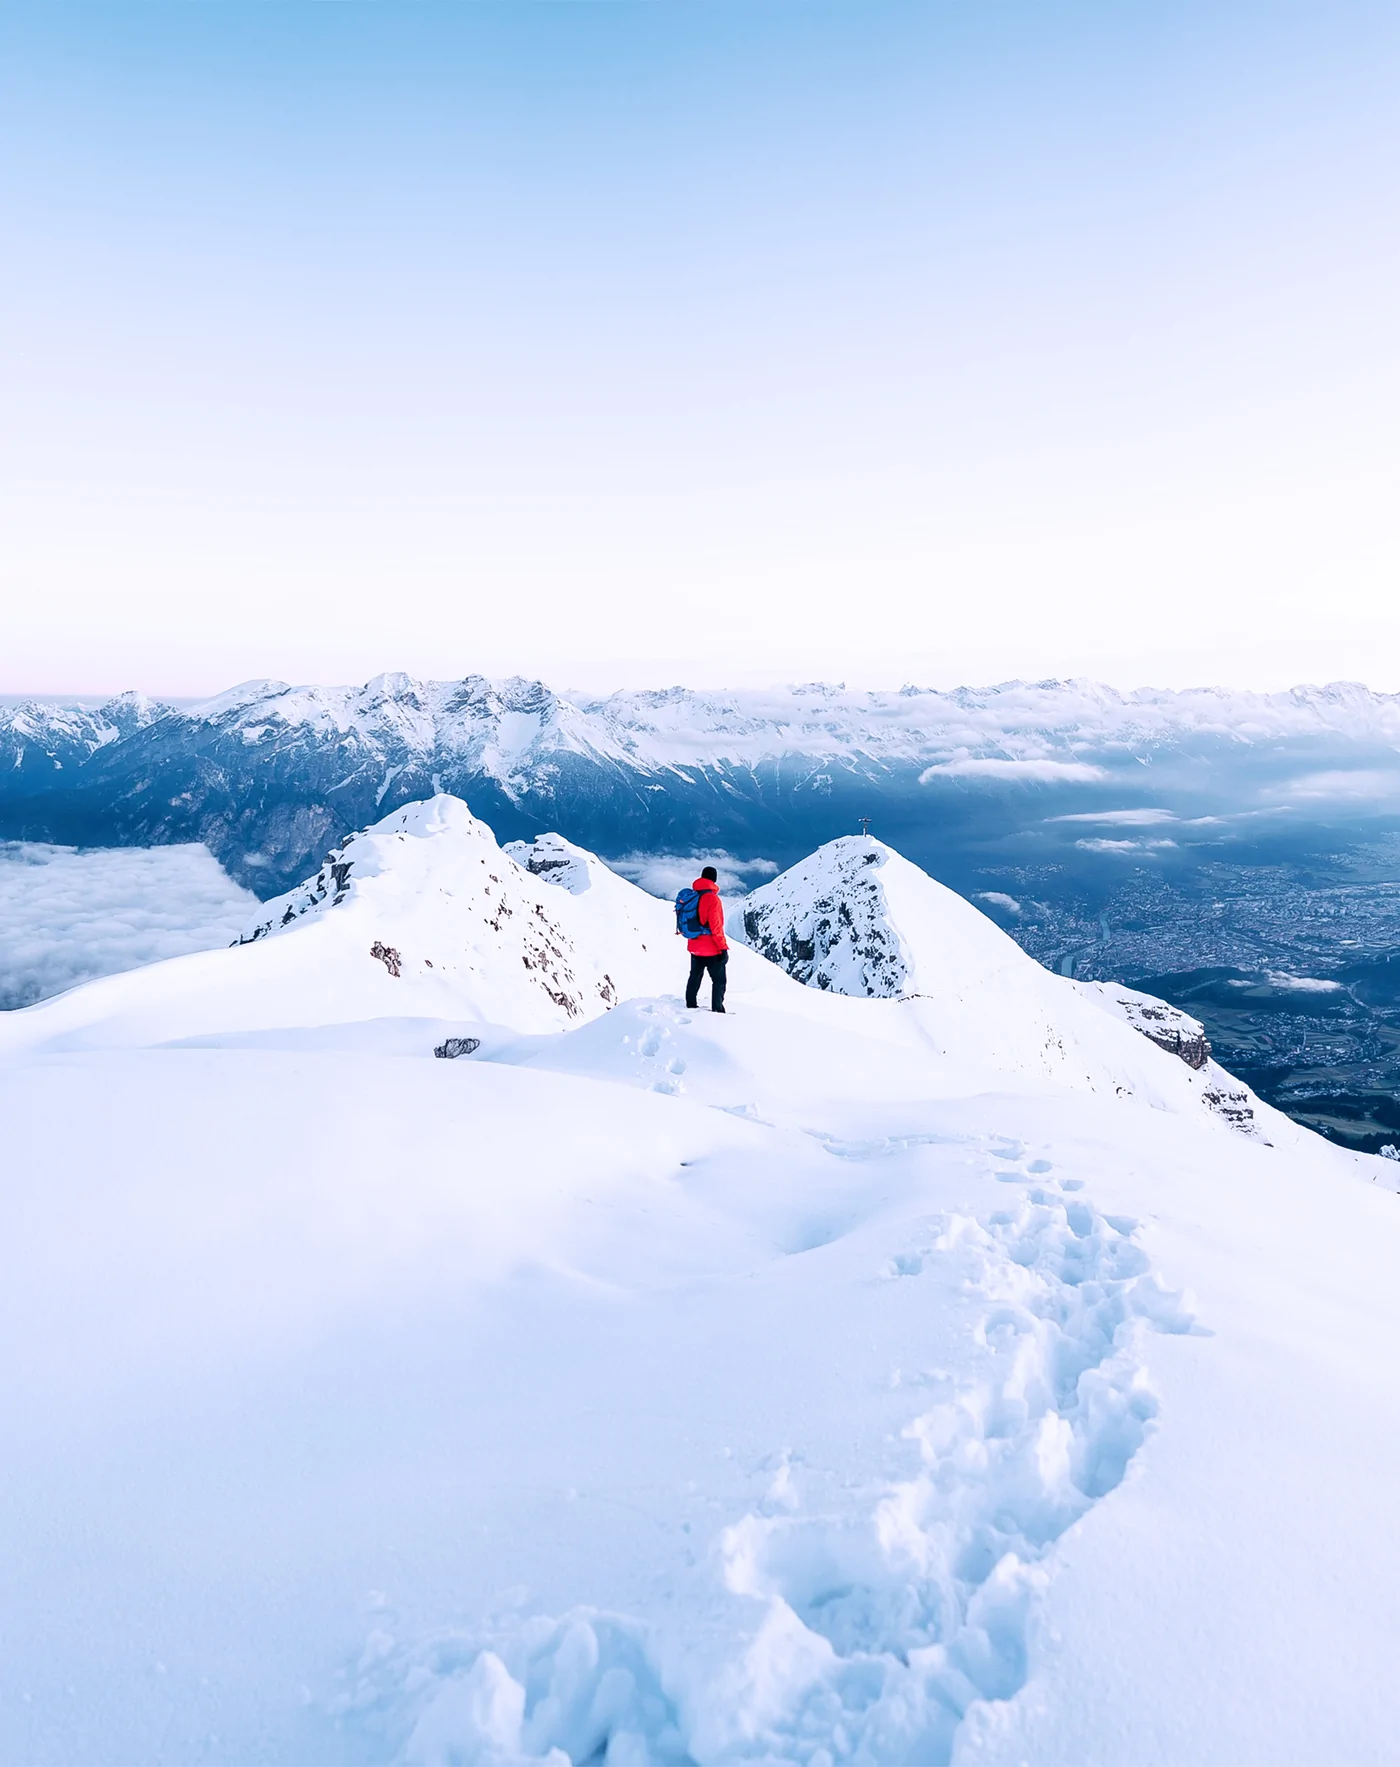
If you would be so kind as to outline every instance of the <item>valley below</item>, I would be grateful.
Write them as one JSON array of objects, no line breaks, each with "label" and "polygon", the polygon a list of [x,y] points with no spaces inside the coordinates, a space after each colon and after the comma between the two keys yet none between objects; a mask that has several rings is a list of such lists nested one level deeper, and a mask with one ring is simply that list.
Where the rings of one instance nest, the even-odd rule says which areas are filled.
[{"label": "valley below", "polygon": [[1133,865],[1118,879],[1084,875],[1085,866],[987,870],[984,883],[1017,902],[1015,914],[994,903],[980,902],[1031,955],[1062,974],[1117,981],[1169,1000],[1203,1020],[1218,1058],[1278,1108],[1333,1140],[1373,1153],[1400,1140],[1400,901],[1400,841],[1393,836],[1304,855],[1290,864],[1270,854],[1255,864]]}]

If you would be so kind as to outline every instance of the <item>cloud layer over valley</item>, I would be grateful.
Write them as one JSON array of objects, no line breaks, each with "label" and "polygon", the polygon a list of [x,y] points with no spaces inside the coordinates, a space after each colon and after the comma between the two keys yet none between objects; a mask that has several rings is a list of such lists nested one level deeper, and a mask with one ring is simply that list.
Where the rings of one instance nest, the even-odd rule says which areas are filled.
[{"label": "cloud layer over valley", "polygon": [[85,851],[36,843],[0,842],[0,1011],[22,1007],[82,982],[174,956],[227,944],[235,937],[257,904],[256,898],[233,882],[201,844]]}]

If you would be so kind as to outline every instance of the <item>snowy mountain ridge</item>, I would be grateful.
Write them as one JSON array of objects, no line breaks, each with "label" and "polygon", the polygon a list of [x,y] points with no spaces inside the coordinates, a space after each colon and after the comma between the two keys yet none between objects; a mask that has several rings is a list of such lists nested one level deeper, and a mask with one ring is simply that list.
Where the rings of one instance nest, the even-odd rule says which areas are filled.
[{"label": "snowy mountain ridge", "polygon": [[[441,1023],[442,1035],[546,1033],[595,1020],[626,999],[673,994],[685,967],[669,909],[557,834],[504,849],[461,800],[442,795],[394,812],[334,848],[313,878],[264,905],[229,952],[208,952],[102,980],[0,1022],[0,1042],[142,1042],[160,1025],[163,1041],[262,1028],[388,1017]],[[1042,969],[987,917],[881,843],[854,837],[834,842],[754,894],[744,918],[748,949],[732,953],[733,987],[764,1012],[783,1014],[781,1037],[791,1045],[847,1022],[851,1007],[834,997],[861,993],[900,1015],[863,1022],[862,1036],[878,1032],[906,1085],[946,1094],[1006,1083],[1144,1097],[1160,1108],[1195,1110],[1230,1080],[1212,1066],[1200,1075],[1150,1053],[1122,1005]],[[583,1040],[595,1069],[619,1035],[631,1049],[624,1013]],[[792,983],[809,983],[817,998],[798,1011]],[[693,1092],[698,1074],[667,1089]]]},{"label": "snowy mountain ridge", "polygon": [[1400,1404],[1395,1163],[1346,1154],[1264,1110],[1267,1140],[1235,1134],[1212,1113],[1186,1027],[1041,969],[979,912],[879,843],[836,841],[769,885],[756,929],[827,985],[734,947],[730,1017],[685,1009],[670,911],[557,835],[503,849],[466,804],[444,794],[385,814],[254,917],[242,943],[103,979],[0,1019],[0,1095],[9,1157],[0,1170],[0,1405],[20,1419],[0,1522],[9,1682],[29,1697],[0,1700],[0,1759],[421,1767],[1059,1767],[1385,1760],[1395,1731],[1391,1639],[1400,1558],[1386,1526]]},{"label": "snowy mountain ridge", "polygon": [[199,704],[172,709],[127,696],[98,710],[32,703],[0,710],[0,834],[78,844],[202,839],[242,882],[273,894],[300,879],[329,845],[384,811],[445,789],[471,797],[509,838],[530,837],[559,824],[602,851],[657,850],[669,839],[757,840],[789,859],[858,813],[883,812],[890,831],[926,826],[930,809],[997,792],[1059,793],[1066,805],[1101,807],[1109,790],[1189,806],[1224,758],[1262,769],[1260,780],[1307,803],[1391,794],[1400,787],[1400,699],[1345,682],[1268,695],[1217,689],[1122,692],[1087,681],[1011,683],[984,690],[859,692],[825,684],[720,693],[678,688],[595,697],[563,694],[524,678],[421,682],[397,672],[355,687],[294,686],[254,680]]},{"label": "snowy mountain ridge", "polygon": [[234,729],[249,746],[296,729],[315,739],[344,739],[423,756],[457,754],[481,759],[500,781],[558,751],[624,762],[648,771],[724,762],[747,764],[791,754],[822,758],[906,759],[945,765],[968,759],[1045,760],[1107,743],[1152,746],[1190,732],[1246,742],[1331,731],[1400,748],[1400,695],[1380,693],[1354,681],[1302,686],[1271,693],[1224,688],[1120,690],[1088,679],[1014,681],[987,688],[855,690],[827,683],[726,691],[691,689],[620,690],[606,697],[559,692],[525,677],[425,681],[391,671],[358,686],[296,686],[270,679],[250,680],[211,698],[176,709],[128,692],[96,710],[36,699],[0,709],[0,733],[11,756],[26,742],[44,748],[64,742],[100,747],[156,722]]}]

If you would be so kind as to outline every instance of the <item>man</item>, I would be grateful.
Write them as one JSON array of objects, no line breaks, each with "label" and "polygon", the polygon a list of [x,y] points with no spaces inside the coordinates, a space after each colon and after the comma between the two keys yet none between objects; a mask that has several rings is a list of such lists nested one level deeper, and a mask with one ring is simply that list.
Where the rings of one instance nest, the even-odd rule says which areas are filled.
[{"label": "man", "polygon": [[712,866],[706,866],[692,886],[699,898],[695,916],[705,932],[686,941],[691,958],[690,974],[686,992],[686,1006],[697,1010],[700,983],[707,970],[711,979],[711,1011],[725,1013],[724,999],[726,990],[728,945],[725,937],[723,908],[717,887],[717,870]]}]

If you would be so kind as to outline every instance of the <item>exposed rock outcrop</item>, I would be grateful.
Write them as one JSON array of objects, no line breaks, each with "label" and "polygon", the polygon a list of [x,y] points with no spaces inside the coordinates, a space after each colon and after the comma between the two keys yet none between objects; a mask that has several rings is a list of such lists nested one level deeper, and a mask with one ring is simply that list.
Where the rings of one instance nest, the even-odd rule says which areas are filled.
[{"label": "exposed rock outcrop", "polygon": [[1199,1071],[1210,1061],[1212,1052],[1203,1024],[1192,1016],[1164,1001],[1114,983],[1096,982],[1077,985],[1097,991],[1106,1001],[1111,1001],[1130,1025],[1162,1049]]}]

